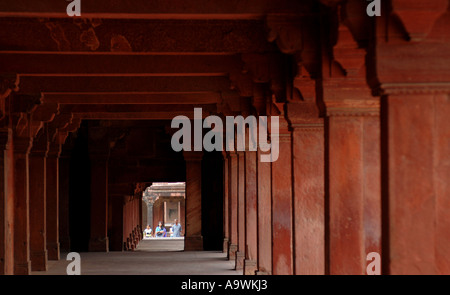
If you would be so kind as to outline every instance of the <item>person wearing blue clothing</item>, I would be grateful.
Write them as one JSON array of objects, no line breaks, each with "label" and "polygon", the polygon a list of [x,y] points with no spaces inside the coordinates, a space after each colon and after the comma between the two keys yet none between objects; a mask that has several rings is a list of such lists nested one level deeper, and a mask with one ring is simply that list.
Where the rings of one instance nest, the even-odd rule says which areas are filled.
[{"label": "person wearing blue clothing", "polygon": [[181,237],[181,233],[182,229],[181,224],[179,224],[177,219],[174,220],[174,225],[172,227],[173,234],[172,237]]},{"label": "person wearing blue clothing", "polygon": [[166,237],[166,230],[161,221],[158,223],[158,227],[156,227],[155,232],[155,237]]}]

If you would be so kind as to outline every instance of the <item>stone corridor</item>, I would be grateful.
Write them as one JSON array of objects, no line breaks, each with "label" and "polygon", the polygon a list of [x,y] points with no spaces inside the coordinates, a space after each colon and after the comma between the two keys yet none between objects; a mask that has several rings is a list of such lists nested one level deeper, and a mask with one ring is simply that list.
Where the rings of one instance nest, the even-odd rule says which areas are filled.
[{"label": "stone corridor", "polygon": [[[365,0],[82,0],[81,17],[68,17],[66,0],[0,0],[0,275],[62,272],[65,252],[82,252],[85,273],[147,273],[160,272],[237,273],[249,275],[367,275],[368,255],[377,254],[377,274],[450,274],[450,0],[381,0],[380,16],[369,17]],[[172,205],[159,198],[151,214],[155,223],[167,215],[179,217],[184,236],[184,252],[163,253],[138,251],[143,245],[143,191],[158,182],[185,183],[185,192]],[[258,135],[258,144],[252,150],[249,139],[228,141],[224,129],[202,120],[210,116],[218,122],[231,118],[262,118],[271,127]],[[191,128],[182,139],[185,150],[177,152],[172,141],[181,127],[173,127],[172,120],[180,115]],[[238,123],[230,125],[231,135],[251,135],[251,124]],[[279,157],[273,162],[260,161],[268,145],[279,148]],[[218,147],[212,151],[197,148],[211,132]],[[168,261],[163,268],[147,268],[153,261]],[[188,142],[188,134],[201,139]],[[194,116],[201,107],[201,119]]]},{"label": "stone corridor", "polygon": [[[234,269],[234,264],[226,259],[226,255],[220,251],[198,251],[186,252],[180,251],[184,246],[184,241],[180,240],[176,241],[166,239],[166,241],[152,241],[144,240],[140,242],[136,251],[122,252],[111,252],[107,253],[89,252],[80,253],[81,257],[81,275],[239,275],[240,273]],[[67,265],[71,262],[64,260],[68,253],[61,253],[61,259],[58,261],[50,261],[48,267],[48,271],[42,272],[32,272],[31,275],[66,275],[66,271]]]}]

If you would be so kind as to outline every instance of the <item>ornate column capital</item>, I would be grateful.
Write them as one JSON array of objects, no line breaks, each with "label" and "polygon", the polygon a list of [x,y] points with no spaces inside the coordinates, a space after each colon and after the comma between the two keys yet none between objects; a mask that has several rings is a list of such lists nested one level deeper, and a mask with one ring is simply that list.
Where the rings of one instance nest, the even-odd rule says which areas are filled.
[{"label": "ornate column capital", "polygon": [[267,38],[269,42],[276,42],[278,47],[283,53],[288,54],[293,54],[297,52],[302,50],[304,45],[302,38],[302,22],[300,16],[297,14],[269,14],[266,19],[266,23],[268,28],[268,34]]},{"label": "ornate column capital", "polygon": [[449,4],[448,0],[435,0],[431,1],[425,0],[417,0],[413,1],[403,0],[391,0],[392,15],[395,15],[400,21],[409,38],[410,41],[415,42],[419,42],[426,38],[432,29],[437,19],[443,15],[447,10]]}]

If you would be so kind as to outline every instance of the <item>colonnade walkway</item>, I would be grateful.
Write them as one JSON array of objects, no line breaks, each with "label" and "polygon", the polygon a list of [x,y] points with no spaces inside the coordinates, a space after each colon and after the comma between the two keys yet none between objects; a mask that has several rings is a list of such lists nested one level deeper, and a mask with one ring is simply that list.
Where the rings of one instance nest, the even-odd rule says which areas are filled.
[{"label": "colonnade walkway", "polygon": [[[182,251],[184,244],[184,240],[176,240],[169,239],[165,240],[142,240],[135,251],[113,252],[84,252],[80,253],[81,259],[81,275],[207,275],[237,275],[241,273],[234,269],[234,261],[227,260],[226,254],[219,251]],[[48,261],[48,271],[31,272],[32,275],[66,275],[66,268],[71,261],[66,261],[67,253],[61,253],[61,259],[57,261]]]}]

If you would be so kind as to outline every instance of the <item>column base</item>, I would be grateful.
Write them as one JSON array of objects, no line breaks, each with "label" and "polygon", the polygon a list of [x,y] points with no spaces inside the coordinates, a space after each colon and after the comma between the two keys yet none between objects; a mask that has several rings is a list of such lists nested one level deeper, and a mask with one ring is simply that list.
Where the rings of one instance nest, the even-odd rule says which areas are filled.
[{"label": "column base", "polygon": [[47,252],[48,260],[59,260],[60,258],[60,244],[58,243],[47,243]]},{"label": "column base", "polygon": [[31,261],[28,261],[24,263],[19,263],[14,265],[14,275],[30,275],[31,271]]},{"label": "column base", "polygon": [[202,251],[203,249],[203,237],[201,236],[193,236],[189,237],[185,237],[185,242],[184,251]]},{"label": "column base", "polygon": [[109,252],[109,241],[108,237],[104,237],[102,238],[91,238],[90,242],[89,243],[89,251],[92,252]]},{"label": "column base", "polygon": [[237,249],[237,245],[235,244],[231,244],[230,242],[228,249],[228,254],[227,256],[228,260],[235,260]]},{"label": "column base", "polygon": [[47,263],[48,259],[47,250],[43,250],[45,251],[36,252],[32,252],[30,253],[31,257],[31,270],[34,271],[47,271],[48,269],[48,265]]},{"label": "column base", "polygon": [[228,248],[229,242],[228,238],[224,238],[223,243],[223,253],[228,253]]},{"label": "column base", "polygon": [[238,251],[236,252],[235,265],[235,269],[238,270],[242,270],[244,267],[245,253],[240,251]]},{"label": "column base", "polygon": [[255,273],[257,270],[257,264],[255,260],[251,260],[245,259],[244,262],[244,275],[255,275]]}]

